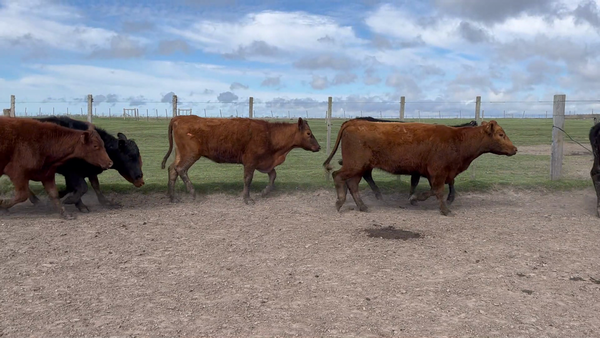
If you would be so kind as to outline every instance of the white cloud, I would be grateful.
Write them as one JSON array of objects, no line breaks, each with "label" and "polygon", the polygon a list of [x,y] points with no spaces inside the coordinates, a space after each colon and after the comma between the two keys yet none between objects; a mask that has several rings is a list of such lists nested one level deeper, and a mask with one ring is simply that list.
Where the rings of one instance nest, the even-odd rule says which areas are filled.
[{"label": "white cloud", "polygon": [[33,1],[19,1],[6,1],[0,9],[0,44],[9,46],[17,44],[24,37],[42,46],[46,46],[57,49],[80,53],[89,53],[95,48],[108,48],[112,37],[116,35],[115,32],[100,28],[91,27],[76,23],[68,24],[61,22],[77,22],[79,18],[76,9],[55,4],[51,2]]},{"label": "white cloud", "polygon": [[[287,12],[266,11],[247,15],[239,21],[232,22],[204,20],[194,24],[187,29],[181,29],[170,27],[165,30],[184,37],[195,43],[207,52],[224,54],[236,51],[240,48],[247,48],[257,41],[261,41],[268,45],[287,53],[299,52],[327,51],[334,45],[339,46],[362,44],[366,42],[356,37],[352,27],[338,25],[334,20],[325,16],[315,15],[302,12]],[[328,37],[335,37],[335,39],[326,44],[318,42]]]}]

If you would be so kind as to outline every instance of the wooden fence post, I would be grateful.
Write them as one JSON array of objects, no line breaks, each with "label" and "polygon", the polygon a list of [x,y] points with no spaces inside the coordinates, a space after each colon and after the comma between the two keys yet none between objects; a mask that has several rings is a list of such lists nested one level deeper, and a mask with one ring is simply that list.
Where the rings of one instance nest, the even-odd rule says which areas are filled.
[{"label": "wooden fence post", "polygon": [[253,97],[249,97],[249,118],[253,119]]},{"label": "wooden fence post", "polygon": [[550,176],[551,180],[556,180],[560,179],[563,159],[563,142],[564,138],[562,130],[556,128],[560,128],[564,130],[565,112],[565,108],[566,94],[558,94],[554,95],[553,110],[552,146],[551,151],[551,161]]},{"label": "wooden fence post", "polygon": [[88,94],[87,100],[88,102],[87,120],[90,123],[92,123],[92,107],[93,99],[92,94]]},{"label": "wooden fence post", "polygon": [[11,95],[10,110],[10,117],[15,117],[15,95]]},{"label": "wooden fence post", "polygon": [[326,153],[328,154],[330,153],[331,141],[331,128],[332,108],[332,97],[328,97],[328,107],[326,115],[327,131],[327,140]]},{"label": "wooden fence post", "polygon": [[172,98],[172,106],[173,112],[172,110],[173,117],[176,117],[177,115],[177,95],[173,95]]},{"label": "wooden fence post", "polygon": [[479,96],[476,97],[475,115],[475,119],[478,123],[479,125],[481,122],[480,115],[481,101],[481,97]]},{"label": "wooden fence post", "polygon": [[403,96],[401,97],[400,106],[400,121],[404,121],[405,111],[405,97]]}]

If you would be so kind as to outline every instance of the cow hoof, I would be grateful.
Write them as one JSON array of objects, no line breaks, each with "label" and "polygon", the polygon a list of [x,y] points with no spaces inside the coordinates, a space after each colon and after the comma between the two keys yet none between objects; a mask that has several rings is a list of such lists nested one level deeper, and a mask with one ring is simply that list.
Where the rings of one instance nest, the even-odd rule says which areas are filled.
[{"label": "cow hoof", "polygon": [[597,210],[597,216],[600,217],[600,207],[598,207]]},{"label": "cow hoof", "polygon": [[363,212],[367,212],[368,211],[368,207],[366,205],[363,205],[359,206],[359,211]]},{"label": "cow hoof", "polygon": [[119,209],[123,207],[120,203],[116,202],[112,202],[108,204],[107,203],[107,207],[111,208],[112,209]]},{"label": "cow hoof", "polygon": [[416,206],[417,204],[417,199],[414,195],[410,197],[409,200],[409,201],[412,206]]},{"label": "cow hoof", "polygon": [[447,216],[453,217],[455,215],[450,211],[452,210],[447,209],[443,209],[441,210],[440,210],[442,215]]},{"label": "cow hoof", "polygon": [[383,200],[383,198],[381,194],[380,193],[376,193],[375,196],[377,200]]},{"label": "cow hoof", "polygon": [[341,208],[344,203],[345,202],[337,201],[336,202],[336,208],[338,212],[339,212]]},{"label": "cow hoof", "polygon": [[255,201],[253,199],[249,198],[244,198],[244,203],[248,205],[254,205],[255,203]]},{"label": "cow hoof", "polygon": [[66,220],[72,220],[76,219],[76,216],[72,214],[68,213],[64,212],[66,213],[61,214],[61,217]]}]

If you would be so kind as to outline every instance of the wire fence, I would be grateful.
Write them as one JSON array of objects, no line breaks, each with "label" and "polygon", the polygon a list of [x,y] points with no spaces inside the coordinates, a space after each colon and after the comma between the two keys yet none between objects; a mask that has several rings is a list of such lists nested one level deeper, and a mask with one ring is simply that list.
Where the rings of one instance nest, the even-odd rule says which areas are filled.
[{"label": "wire fence", "polygon": [[[264,101],[253,100],[253,118],[326,118],[328,101],[310,100],[281,100]],[[475,119],[476,101],[473,99],[461,101],[405,101],[404,118],[409,120],[432,119]],[[140,118],[168,118],[173,116],[172,102],[134,102],[116,101],[112,102],[93,103],[92,114],[97,117],[131,118],[136,116]],[[487,119],[508,118],[552,118],[552,100],[542,101],[489,101],[481,100],[481,118]],[[332,106],[332,118],[350,118],[364,116],[370,116],[380,118],[400,118],[400,101],[354,101],[334,98]],[[177,101],[178,115],[192,114],[205,117],[249,117],[249,101],[226,102]],[[87,115],[88,103],[83,100],[73,101],[47,101],[33,102],[15,100],[15,116]],[[593,115],[600,112],[600,100],[566,100],[565,105],[565,116],[583,115]],[[9,108],[11,102],[0,102],[0,107]]]}]

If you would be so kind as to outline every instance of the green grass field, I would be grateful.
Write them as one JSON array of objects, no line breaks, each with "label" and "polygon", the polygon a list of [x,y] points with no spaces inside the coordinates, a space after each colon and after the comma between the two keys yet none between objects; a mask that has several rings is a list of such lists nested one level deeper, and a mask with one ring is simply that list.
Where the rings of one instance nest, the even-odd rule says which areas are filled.
[{"label": "green grass field", "polygon": [[[487,190],[502,187],[533,189],[573,189],[591,186],[590,179],[567,177],[558,181],[549,181],[550,156],[520,154],[510,157],[485,154],[473,162],[472,167],[458,176],[456,186],[459,191]],[[146,185],[138,189],[124,180],[113,170],[108,170],[100,176],[101,187],[105,191],[149,193],[147,192],[166,192],[167,172],[159,167],[168,147],[167,132],[168,120],[163,119],[159,120],[154,119],[137,121],[120,119],[96,118],[93,123],[114,135],[120,132],[137,141],[143,160],[143,169]],[[333,188],[333,182],[325,179],[322,163],[328,155],[326,151],[326,121],[314,119],[308,121],[323,150],[318,153],[295,149],[288,156],[285,162],[277,168],[276,190],[283,191],[310,190],[320,188]],[[243,187],[243,173],[241,165],[217,164],[203,158],[190,169],[189,175],[199,194],[206,194],[214,192],[240,193]],[[500,124],[517,147],[551,144],[552,119],[498,119]],[[404,176],[400,179],[396,176],[380,171],[374,171],[373,175],[383,192],[400,191],[408,191],[410,177]],[[589,147],[588,134],[592,124],[589,120],[566,120],[565,130],[576,140]],[[252,193],[258,192],[266,186],[268,175],[256,172],[252,186]],[[0,193],[8,193],[13,189],[6,176],[0,178]],[[468,122],[468,119],[458,120],[435,120],[422,120],[427,123],[454,124]],[[340,126],[344,120],[334,120],[332,130],[332,147]],[[39,192],[43,190],[39,183],[31,183],[33,190]],[[337,160],[342,157],[339,150],[332,163],[338,169]],[[426,179],[421,179],[420,187],[424,190],[428,183]],[[56,182],[62,186],[65,181],[59,175]],[[183,185],[179,179],[177,187],[179,191],[183,191]],[[172,162],[172,157],[167,162],[167,166]],[[366,188],[366,183],[362,180],[361,184]]]}]

